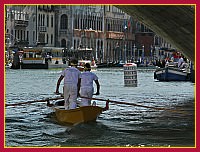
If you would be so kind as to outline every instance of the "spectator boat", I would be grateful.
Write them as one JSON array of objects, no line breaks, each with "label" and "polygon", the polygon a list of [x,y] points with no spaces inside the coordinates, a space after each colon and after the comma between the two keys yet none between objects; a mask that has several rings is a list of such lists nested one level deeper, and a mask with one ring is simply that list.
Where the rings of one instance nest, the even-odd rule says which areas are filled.
[{"label": "spectator boat", "polygon": [[188,68],[181,69],[177,67],[173,67],[167,66],[163,68],[161,68],[157,67],[154,73],[154,79],[156,79],[160,81],[191,81],[191,76],[190,69]]}]

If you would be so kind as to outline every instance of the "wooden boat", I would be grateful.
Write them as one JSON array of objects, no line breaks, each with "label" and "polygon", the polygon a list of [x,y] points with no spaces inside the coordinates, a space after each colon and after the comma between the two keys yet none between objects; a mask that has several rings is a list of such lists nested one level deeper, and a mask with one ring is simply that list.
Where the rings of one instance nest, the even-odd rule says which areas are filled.
[{"label": "wooden boat", "polygon": [[96,106],[85,106],[74,109],[69,110],[65,110],[63,106],[58,106],[53,108],[55,111],[56,117],[59,122],[65,123],[76,124],[91,121],[95,121],[100,114],[102,113],[103,109],[102,107]]},{"label": "wooden boat", "polygon": [[49,106],[51,105],[54,111],[55,111],[56,119],[59,121],[57,122],[72,124],[77,124],[92,121],[96,121],[96,120],[100,114],[104,111],[109,109],[108,105],[108,101],[106,104],[106,107],[103,108],[98,106],[85,106],[79,107],[75,109],[67,110],[64,109],[64,106],[57,106],[56,104],[52,105],[50,104],[46,104]]},{"label": "wooden boat", "polygon": [[160,81],[190,81],[191,79],[190,75],[191,77],[190,71],[183,69],[181,69],[173,67],[167,67],[163,68],[157,68],[155,72],[154,73],[154,79],[156,79]]}]

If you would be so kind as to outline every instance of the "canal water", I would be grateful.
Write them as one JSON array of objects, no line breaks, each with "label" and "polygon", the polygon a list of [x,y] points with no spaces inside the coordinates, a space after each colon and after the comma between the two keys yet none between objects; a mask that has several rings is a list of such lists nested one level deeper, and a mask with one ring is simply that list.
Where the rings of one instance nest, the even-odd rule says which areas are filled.
[{"label": "canal water", "polygon": [[[17,106],[13,107],[9,106],[5,108],[5,145],[9,147],[13,146],[22,147],[34,146],[41,147],[47,146],[52,147],[60,146],[63,147],[114,147],[118,146],[127,147],[158,147],[162,146],[167,147],[195,147],[195,84],[190,82],[161,82],[154,80],[153,75],[154,69],[137,69],[138,87],[125,87],[123,78],[124,74],[122,68],[106,68],[104,69],[99,69],[95,72],[99,78],[101,86],[100,95],[94,97],[105,99],[138,104],[146,106],[166,108],[172,110],[157,110],[149,108],[127,105],[119,105],[110,103],[110,109],[102,113],[99,117],[96,122],[93,122],[71,126],[58,123],[55,118],[53,111],[43,103],[36,103]],[[56,87],[56,83],[61,71],[60,69],[52,70],[24,70],[26,69],[16,70],[9,69],[5,71],[6,77],[6,104],[57,97],[54,93]],[[105,101],[96,101],[98,105],[104,107]]]}]

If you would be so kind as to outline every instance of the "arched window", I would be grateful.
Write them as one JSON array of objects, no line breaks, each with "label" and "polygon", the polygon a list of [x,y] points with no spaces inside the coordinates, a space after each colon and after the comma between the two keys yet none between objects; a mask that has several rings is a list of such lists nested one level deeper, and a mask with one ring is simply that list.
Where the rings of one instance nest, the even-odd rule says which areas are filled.
[{"label": "arched window", "polygon": [[67,40],[63,39],[61,41],[61,47],[66,47],[66,41]]},{"label": "arched window", "polygon": [[76,49],[76,39],[74,39],[74,44],[73,48]]},{"label": "arched window", "polygon": [[49,37],[47,33],[47,37],[45,38],[47,38],[46,42],[48,45],[49,41]]},{"label": "arched window", "polygon": [[67,29],[68,27],[68,19],[67,15],[64,14],[61,16],[60,29]]},{"label": "arched window", "polygon": [[40,23],[41,17],[40,13],[38,19],[39,17],[38,21],[39,19],[39,27],[41,24]]}]

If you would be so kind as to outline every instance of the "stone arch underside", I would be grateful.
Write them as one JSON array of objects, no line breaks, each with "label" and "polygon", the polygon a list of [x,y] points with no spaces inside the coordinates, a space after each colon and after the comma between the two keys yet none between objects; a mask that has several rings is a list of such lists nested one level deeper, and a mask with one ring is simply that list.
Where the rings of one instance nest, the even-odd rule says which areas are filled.
[{"label": "stone arch underside", "polygon": [[162,37],[183,53],[186,57],[194,63],[195,61],[195,6],[193,5],[117,5],[115,6],[121,9],[128,14],[136,18],[141,22],[145,24],[151,29],[158,35]]}]

